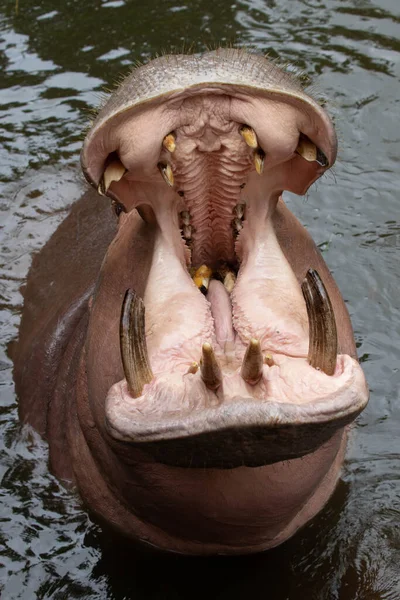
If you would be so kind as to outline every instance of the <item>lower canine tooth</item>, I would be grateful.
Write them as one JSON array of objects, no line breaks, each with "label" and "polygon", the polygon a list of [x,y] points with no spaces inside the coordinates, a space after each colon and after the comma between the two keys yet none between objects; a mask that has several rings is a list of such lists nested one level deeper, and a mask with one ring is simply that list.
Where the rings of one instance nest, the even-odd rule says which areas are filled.
[{"label": "lower canine tooth", "polygon": [[158,167],[163,177],[167,184],[171,187],[174,185],[174,177],[173,173],[172,168],[169,164],[166,165],[162,163],[158,163]]},{"label": "lower canine tooth", "polygon": [[154,378],[148,358],[145,334],[145,309],[143,301],[133,290],[127,290],[123,302],[120,321],[120,343],[121,353],[124,371],[128,386],[129,391],[134,398],[141,397],[144,385],[150,383]]},{"label": "lower canine tooth", "polygon": [[329,298],[327,291],[317,271],[310,268],[301,286],[306,305],[309,322],[309,345],[308,360],[309,364],[315,368],[323,371],[328,375],[333,375],[336,367],[337,353],[337,332],[335,318],[332,305]]},{"label": "lower canine tooth", "polygon": [[200,363],[201,375],[204,382],[207,387],[212,390],[215,390],[219,388],[222,382],[222,374],[213,350],[212,346],[208,343],[204,343],[202,347],[202,357]]}]

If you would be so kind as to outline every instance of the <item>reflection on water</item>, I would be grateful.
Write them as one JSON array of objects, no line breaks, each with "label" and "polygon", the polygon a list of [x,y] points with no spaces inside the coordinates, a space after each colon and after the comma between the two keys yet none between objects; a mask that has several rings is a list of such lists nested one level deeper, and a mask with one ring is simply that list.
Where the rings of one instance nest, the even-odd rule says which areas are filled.
[{"label": "reflection on water", "polygon": [[[206,596],[217,599],[266,596],[275,599],[399,600],[400,596],[400,383],[399,256],[400,238],[398,177],[400,128],[398,109],[400,29],[398,0],[243,0],[234,2],[197,0],[184,3],[155,0],[145,6],[135,0],[54,3],[46,0],[19,0],[19,14],[15,15],[15,0],[5,0],[0,10],[0,183],[0,246],[0,380],[3,441],[1,453],[2,496],[1,529],[4,598],[182,598]],[[304,199],[288,195],[288,202],[319,245],[343,293],[352,316],[358,349],[371,389],[371,402],[354,429],[340,486],[324,511],[304,530],[280,548],[256,557],[211,560],[161,556],[141,557],[90,522],[76,497],[65,490],[47,471],[46,444],[31,431],[19,427],[7,344],[16,334],[22,302],[21,290],[31,257],[66,214],[67,207],[79,196],[82,180],[71,167],[76,164],[89,108],[97,103],[100,92],[134,64],[166,49],[202,49],[231,41],[249,45],[290,62],[316,80],[315,94],[327,96],[338,129],[341,153],[333,174],[317,184]]]}]

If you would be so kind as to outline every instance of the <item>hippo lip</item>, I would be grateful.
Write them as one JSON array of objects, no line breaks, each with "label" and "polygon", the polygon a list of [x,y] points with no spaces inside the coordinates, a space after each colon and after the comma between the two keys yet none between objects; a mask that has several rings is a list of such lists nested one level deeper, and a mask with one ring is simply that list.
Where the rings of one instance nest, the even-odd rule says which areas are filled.
[{"label": "hippo lip", "polygon": [[[226,51],[197,58],[193,83],[193,59],[181,78],[185,57],[177,57],[177,64],[163,60],[168,67],[157,88],[138,97],[137,89],[148,83],[146,67],[126,82],[125,95],[117,93],[99,116],[86,141],[81,160],[89,182],[111,197],[120,215],[120,229],[129,228],[130,215],[135,207],[156,232],[152,261],[143,301],[131,292],[129,310],[121,312],[122,354],[126,378],[112,386],[107,395],[105,410],[107,430],[115,440],[141,447],[165,464],[198,467],[260,466],[312,452],[361,412],[367,401],[365,380],[357,361],[346,355],[336,356],[336,346],[325,339],[334,320],[327,295],[317,296],[322,308],[316,311],[316,298],[305,295],[306,304],[299,284],[276,239],[271,218],[283,189],[302,194],[334,161],[337,142],[330,122],[320,107],[303,92],[292,78],[282,75],[279,87],[252,75],[260,59],[247,56],[248,80],[237,82],[238,51]],[[226,72],[214,82],[212,68],[219,69],[222,54]],[[313,278],[323,287],[317,273],[307,274],[304,292]],[[223,268],[231,281],[212,279]],[[203,277],[202,267],[213,275]],[[182,85],[176,88],[177,75]]]}]

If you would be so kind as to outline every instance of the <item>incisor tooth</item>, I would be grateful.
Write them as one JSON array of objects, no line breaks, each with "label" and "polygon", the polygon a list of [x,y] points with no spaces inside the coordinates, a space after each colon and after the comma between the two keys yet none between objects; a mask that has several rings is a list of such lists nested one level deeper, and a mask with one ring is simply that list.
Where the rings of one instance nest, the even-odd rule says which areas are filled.
[{"label": "incisor tooth", "polygon": [[260,149],[258,149],[254,154],[254,162],[257,173],[260,175],[262,174],[264,169],[264,165],[265,153]]},{"label": "incisor tooth", "polygon": [[192,362],[188,369],[187,374],[196,374],[199,368],[199,366],[198,362],[194,361],[195,362]]},{"label": "incisor tooth", "polygon": [[167,135],[166,135],[163,140],[163,146],[171,153],[175,152],[176,146],[176,139],[175,134],[171,133]]},{"label": "incisor tooth", "polygon": [[208,343],[204,343],[202,347],[202,357],[200,362],[200,366],[202,378],[205,384],[210,390],[215,390],[219,388],[222,382],[222,374],[213,350],[212,346]]},{"label": "incisor tooth", "polygon": [[244,357],[241,372],[242,377],[248,384],[254,385],[258,383],[262,375],[263,369],[263,358],[260,344],[258,340],[254,338],[252,338],[249,343]]},{"label": "incisor tooth", "polygon": [[102,195],[106,194],[110,186],[113,181],[119,181],[123,177],[127,170],[119,159],[115,159],[110,162],[105,169],[102,177],[99,183],[98,188],[98,193]]},{"label": "incisor tooth", "polygon": [[169,164],[166,165],[162,163],[158,163],[158,167],[163,177],[167,184],[171,187],[174,185],[174,177],[173,173],[172,168]]},{"label": "incisor tooth", "polygon": [[257,136],[252,128],[246,125],[244,125],[239,129],[240,133],[248,146],[254,149],[256,149],[258,146]]},{"label": "incisor tooth", "polygon": [[313,142],[306,138],[301,137],[298,145],[296,149],[296,153],[303,157],[307,162],[313,162],[317,160],[317,148]]}]

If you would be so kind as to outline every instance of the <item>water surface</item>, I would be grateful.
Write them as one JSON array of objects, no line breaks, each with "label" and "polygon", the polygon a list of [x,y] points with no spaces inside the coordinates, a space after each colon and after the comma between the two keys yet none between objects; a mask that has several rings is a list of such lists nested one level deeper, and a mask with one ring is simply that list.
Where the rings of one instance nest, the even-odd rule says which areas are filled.
[{"label": "water surface", "polygon": [[[0,544],[3,569],[2,598],[22,599],[107,598],[114,599],[247,598],[264,597],[276,600],[400,600],[400,318],[400,266],[399,118],[400,40],[400,11],[398,0],[196,0],[192,2],[119,0],[57,3],[46,0],[20,0],[17,15],[15,0],[3,0],[0,10],[0,309],[1,477]],[[65,490],[48,472],[46,444],[29,429],[20,429],[7,344],[16,336],[22,305],[21,292],[33,252],[41,247],[82,191],[83,181],[76,167],[90,107],[97,104],[101,93],[137,62],[167,50],[204,49],[232,42],[251,46],[291,64],[313,80],[315,93],[326,96],[338,129],[340,149],[336,167],[303,198],[287,196],[288,203],[317,241],[346,301],[352,318],[359,354],[371,388],[371,401],[354,429],[340,483],[328,506],[303,530],[281,547],[259,556],[233,559],[187,559],[179,557],[140,557],[92,523],[74,494]]]}]

